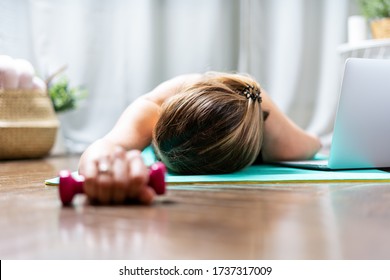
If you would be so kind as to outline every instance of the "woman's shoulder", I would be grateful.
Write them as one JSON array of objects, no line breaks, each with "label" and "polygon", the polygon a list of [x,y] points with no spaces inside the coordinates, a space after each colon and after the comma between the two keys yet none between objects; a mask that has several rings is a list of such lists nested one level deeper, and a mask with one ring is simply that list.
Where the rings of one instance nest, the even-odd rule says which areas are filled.
[{"label": "woman's shoulder", "polygon": [[180,75],[165,81],[160,84],[150,92],[144,95],[145,97],[151,100],[160,105],[166,100],[182,91],[182,89],[188,86],[201,80],[204,74],[193,73],[191,74],[186,74]]}]

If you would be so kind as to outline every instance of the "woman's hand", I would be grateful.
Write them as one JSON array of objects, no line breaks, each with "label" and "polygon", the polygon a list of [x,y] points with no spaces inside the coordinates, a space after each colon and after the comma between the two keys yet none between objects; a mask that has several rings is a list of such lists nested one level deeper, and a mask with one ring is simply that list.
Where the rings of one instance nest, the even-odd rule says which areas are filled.
[{"label": "woman's hand", "polygon": [[144,204],[149,204],[154,200],[155,192],[151,187],[147,185],[149,178],[149,172],[147,167],[144,163],[139,150],[125,151],[122,147],[118,146],[107,147],[103,150],[98,146],[105,145],[105,143],[97,143],[97,146],[93,147],[84,154],[80,162],[79,170],[80,174],[84,176],[84,190],[91,202],[105,204],[121,204],[128,201],[132,201]]}]

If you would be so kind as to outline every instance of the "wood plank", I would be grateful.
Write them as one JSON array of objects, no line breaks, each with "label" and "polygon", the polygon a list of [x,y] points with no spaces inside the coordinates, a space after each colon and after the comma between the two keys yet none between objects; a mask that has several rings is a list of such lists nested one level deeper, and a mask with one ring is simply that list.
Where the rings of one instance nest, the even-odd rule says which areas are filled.
[{"label": "wood plank", "polygon": [[78,160],[76,156],[34,160],[0,162],[0,259],[389,259],[390,253],[390,184],[371,183],[325,184],[263,184],[255,188],[236,189],[237,185],[226,185],[227,189],[183,190],[170,190],[166,196],[160,198],[151,206],[128,205],[118,206],[92,206],[81,196],[77,198],[73,208],[63,208],[58,198],[57,188],[44,186],[44,180],[55,176],[61,168],[76,169]]}]

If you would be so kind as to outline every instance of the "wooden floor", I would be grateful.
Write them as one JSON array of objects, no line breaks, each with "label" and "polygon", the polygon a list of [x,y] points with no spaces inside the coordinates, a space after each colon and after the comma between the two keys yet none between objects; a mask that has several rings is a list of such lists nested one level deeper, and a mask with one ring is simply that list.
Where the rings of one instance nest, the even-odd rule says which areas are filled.
[{"label": "wooden floor", "polygon": [[76,169],[78,157],[24,161],[0,161],[0,259],[390,259],[390,184],[289,184],[241,186],[231,184],[224,189],[211,189],[206,186],[199,185],[199,190],[170,190],[166,196],[161,198],[152,206],[136,206],[132,205],[111,207],[90,206],[82,195],[78,197],[73,208],[62,208],[56,187],[46,187],[43,180],[56,176],[60,169]]}]

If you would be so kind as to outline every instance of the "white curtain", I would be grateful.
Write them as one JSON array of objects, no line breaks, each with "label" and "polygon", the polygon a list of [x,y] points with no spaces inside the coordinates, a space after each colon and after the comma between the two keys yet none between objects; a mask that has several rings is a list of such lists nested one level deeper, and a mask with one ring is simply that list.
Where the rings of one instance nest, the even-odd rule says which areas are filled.
[{"label": "white curtain", "polygon": [[340,64],[340,57],[337,51],[338,46],[346,42],[347,34],[347,17],[356,9],[354,1],[326,0],[321,1],[305,0],[287,0],[255,1],[247,0],[241,2],[241,41],[239,70],[253,74],[260,81],[281,109],[303,128],[322,137],[325,145],[329,145],[329,138],[327,137],[333,128],[333,122],[338,98],[341,73]]},{"label": "white curtain", "polygon": [[32,59],[33,56],[31,42],[31,36],[29,12],[29,6],[26,0],[0,0],[0,54],[7,54],[11,56]]},{"label": "white curtain", "polygon": [[338,45],[345,42],[347,18],[354,4],[353,0],[144,0],[29,0],[0,0],[0,52],[30,59],[41,75],[48,75],[63,65],[68,65],[67,75],[73,85],[84,85],[89,93],[87,100],[76,110],[60,116],[62,127],[68,148],[72,152],[80,152],[90,143],[108,132],[126,106],[138,96],[149,91],[160,82],[179,74],[212,70],[248,72],[258,79],[282,110],[302,127],[321,136],[325,136],[330,133],[338,95],[340,76],[340,60],[337,50]]}]

